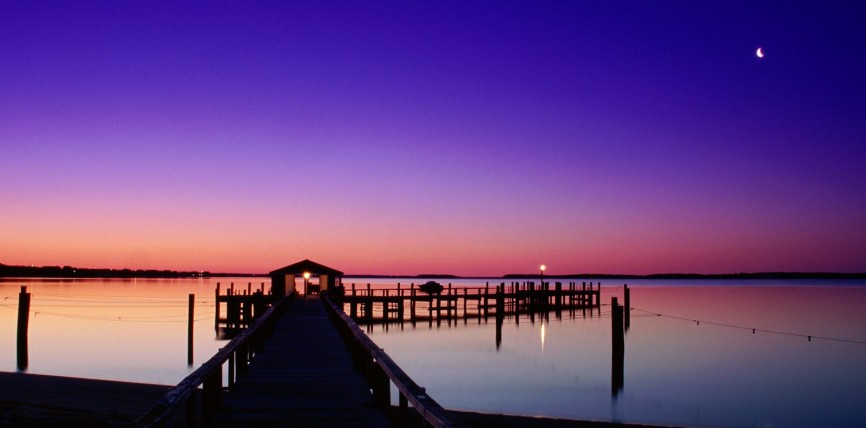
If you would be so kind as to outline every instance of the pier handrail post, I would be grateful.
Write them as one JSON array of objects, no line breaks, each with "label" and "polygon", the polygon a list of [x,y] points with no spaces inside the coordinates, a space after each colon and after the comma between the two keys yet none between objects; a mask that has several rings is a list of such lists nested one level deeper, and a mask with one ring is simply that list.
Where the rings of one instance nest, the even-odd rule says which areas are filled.
[{"label": "pier handrail post", "polygon": [[[228,363],[230,368],[235,365],[238,373],[247,367],[239,367],[249,361],[252,354],[252,344],[260,334],[264,334],[272,329],[275,321],[293,299],[293,293],[278,300],[260,317],[208,360],[171,389],[144,414],[131,424],[132,427],[158,427],[165,426],[174,412],[179,408],[191,408],[190,400],[194,400],[196,388],[202,385],[202,425],[207,426],[212,412],[221,406],[223,389],[223,365]],[[230,378],[236,373],[229,373]],[[234,364],[228,360],[235,359]],[[242,362],[238,358],[247,360]]]},{"label": "pier handrail post", "polygon": [[373,403],[390,408],[390,391],[392,382],[400,395],[399,401],[401,408],[408,408],[409,403],[420,416],[422,425],[437,428],[458,428],[467,426],[464,422],[445,409],[426,393],[425,389],[416,383],[380,348],[361,330],[357,323],[337,308],[326,295],[323,300],[338,326],[341,330],[348,330],[348,335],[353,344],[358,344],[356,348],[365,358],[367,362],[366,367],[371,375],[368,379],[373,390]]}]

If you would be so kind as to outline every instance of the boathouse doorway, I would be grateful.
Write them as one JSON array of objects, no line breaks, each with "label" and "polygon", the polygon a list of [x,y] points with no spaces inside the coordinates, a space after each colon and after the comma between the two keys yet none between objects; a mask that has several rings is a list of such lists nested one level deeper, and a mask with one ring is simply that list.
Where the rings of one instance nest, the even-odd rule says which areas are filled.
[{"label": "boathouse doorway", "polygon": [[296,292],[303,295],[314,294],[326,291],[342,284],[343,272],[306,259],[301,261],[270,272],[272,287],[272,293],[276,296],[282,296]]}]

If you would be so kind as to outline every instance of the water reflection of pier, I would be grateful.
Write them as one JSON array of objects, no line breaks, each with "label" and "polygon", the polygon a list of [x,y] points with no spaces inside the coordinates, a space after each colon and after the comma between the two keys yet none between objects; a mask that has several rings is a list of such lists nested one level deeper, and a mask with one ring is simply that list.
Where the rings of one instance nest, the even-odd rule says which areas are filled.
[{"label": "water reflection of pier", "polygon": [[489,283],[482,287],[452,287],[450,283],[441,293],[429,294],[423,292],[413,283],[404,288],[398,283],[396,288],[371,288],[370,284],[360,290],[354,283],[346,290],[341,302],[348,314],[360,324],[368,325],[426,321],[430,323],[437,322],[488,318],[519,317],[522,313],[533,317],[537,314],[556,313],[560,314],[564,311],[591,311],[600,309],[601,284],[571,282],[566,284],[557,282],[552,285],[548,282],[538,284],[528,281],[524,282],[501,283],[492,287]]},{"label": "water reflection of pier", "polygon": [[[547,323],[552,313],[556,319],[601,316],[601,284],[589,282],[564,284],[557,282],[552,286],[548,283],[536,284],[532,282],[480,286],[454,288],[450,285],[439,294],[423,294],[412,283],[407,289],[398,284],[396,288],[372,288],[368,283],[366,288],[358,289],[354,283],[341,299],[342,306],[358,324],[365,325],[369,333],[375,325],[381,325],[386,330],[391,326],[409,323],[414,327],[420,322],[439,326],[445,323],[449,326],[458,324],[459,320],[466,324],[473,320],[480,324],[494,317],[496,349],[500,349],[503,338],[503,326],[506,322],[520,324],[521,318],[534,324],[537,318],[540,322]],[[630,326],[630,290],[626,284],[623,288],[624,305],[620,305],[616,297],[612,297],[610,305],[611,331],[611,394],[615,399],[624,389],[624,377],[625,333]]]}]

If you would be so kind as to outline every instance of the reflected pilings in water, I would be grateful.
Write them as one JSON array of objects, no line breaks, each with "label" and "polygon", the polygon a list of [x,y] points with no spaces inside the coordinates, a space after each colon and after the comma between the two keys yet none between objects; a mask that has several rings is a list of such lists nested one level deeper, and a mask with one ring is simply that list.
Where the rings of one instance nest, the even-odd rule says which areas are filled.
[{"label": "reflected pilings in water", "polygon": [[26,371],[29,364],[28,351],[28,332],[31,295],[27,291],[27,286],[21,286],[21,290],[19,296],[18,321],[17,326],[17,369],[21,372]]},{"label": "reflected pilings in water", "polygon": [[500,313],[496,313],[496,334],[495,332],[496,339],[496,347],[497,353],[500,349],[502,340],[502,329],[504,321],[504,316]]}]

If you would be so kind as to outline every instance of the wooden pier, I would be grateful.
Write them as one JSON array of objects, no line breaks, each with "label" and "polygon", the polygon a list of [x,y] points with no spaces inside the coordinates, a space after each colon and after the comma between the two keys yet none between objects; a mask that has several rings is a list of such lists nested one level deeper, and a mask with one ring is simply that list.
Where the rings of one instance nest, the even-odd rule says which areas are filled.
[{"label": "wooden pier", "polygon": [[363,324],[463,319],[493,316],[507,316],[541,312],[599,308],[601,304],[601,284],[592,282],[579,284],[572,282],[565,284],[557,282],[552,285],[548,282],[537,284],[533,282],[514,282],[507,284],[503,282],[498,285],[479,287],[452,287],[450,283],[440,294],[425,294],[412,282],[407,288],[398,283],[397,288],[372,288],[369,283],[363,288],[358,288],[354,283],[350,286],[340,300],[344,310],[356,321]]},{"label": "wooden pier", "polygon": [[227,393],[223,394],[222,407],[213,414],[211,425],[217,427],[302,426],[337,426],[374,427],[391,426],[386,414],[374,406],[370,388],[362,373],[357,371],[342,339],[326,313],[321,299],[316,296],[297,299],[275,325],[274,333]]},{"label": "wooden pier", "polygon": [[[265,292],[264,284],[254,292],[251,283],[236,293],[233,282],[222,296],[217,283],[215,321],[217,332],[232,330],[233,338],[211,358],[173,387],[101,382],[101,387],[112,391],[105,400],[138,406],[142,399],[125,390],[149,394],[167,392],[130,425],[134,428],[175,426],[204,427],[339,426],[369,427],[392,426],[467,427],[456,414],[443,408],[362,331],[358,322],[369,324],[425,320],[464,320],[495,316],[497,349],[501,342],[503,319],[513,316],[516,323],[524,313],[532,318],[537,314],[583,311],[585,315],[601,308],[601,285],[523,282],[480,287],[449,287],[429,295],[413,285],[391,289],[357,289],[353,283],[348,293],[339,283],[320,276],[320,284],[328,285],[320,294],[298,297],[296,289],[286,294]],[[612,394],[616,396],[623,388],[624,329],[628,329],[629,317],[613,298],[613,345]],[[77,394],[69,408],[76,411],[74,418],[88,417],[88,426],[96,419],[109,416],[83,415],[92,411],[84,405],[95,396],[87,380],[56,378],[50,382],[87,387],[89,394]],[[521,426],[532,422],[525,418],[473,414],[473,426]],[[38,389],[47,377],[19,376],[12,379]],[[189,296],[189,337],[191,349],[194,294]],[[286,276],[286,285],[291,283],[291,266],[274,272]],[[22,287],[21,308],[28,308],[29,296]],[[26,340],[26,321],[19,315],[19,332],[23,329]],[[324,267],[309,261],[302,261],[300,267]],[[130,415],[118,415],[118,423],[128,422]],[[625,301],[628,308],[629,292],[625,287]],[[22,390],[15,386],[6,393]],[[392,390],[398,392],[393,403]]]},{"label": "wooden pier", "polygon": [[229,335],[249,326],[273,304],[277,299],[274,295],[265,292],[265,286],[263,282],[258,289],[253,289],[252,283],[248,283],[246,288],[240,287],[236,290],[233,282],[225,290],[225,294],[221,294],[221,284],[217,283],[215,290],[215,328],[218,333],[222,327]]},{"label": "wooden pier", "polygon": [[[298,297],[294,293],[277,300],[208,361],[173,388],[132,426],[139,427],[160,427],[174,425],[169,421],[183,419],[189,427],[205,426],[228,427],[331,426],[379,427],[419,419],[425,427],[460,427],[465,426],[426,394],[425,390],[417,385],[377,346],[363,333],[355,322],[341,311],[324,295]],[[388,418],[392,412],[390,395],[392,382],[400,394],[397,416]]]}]

